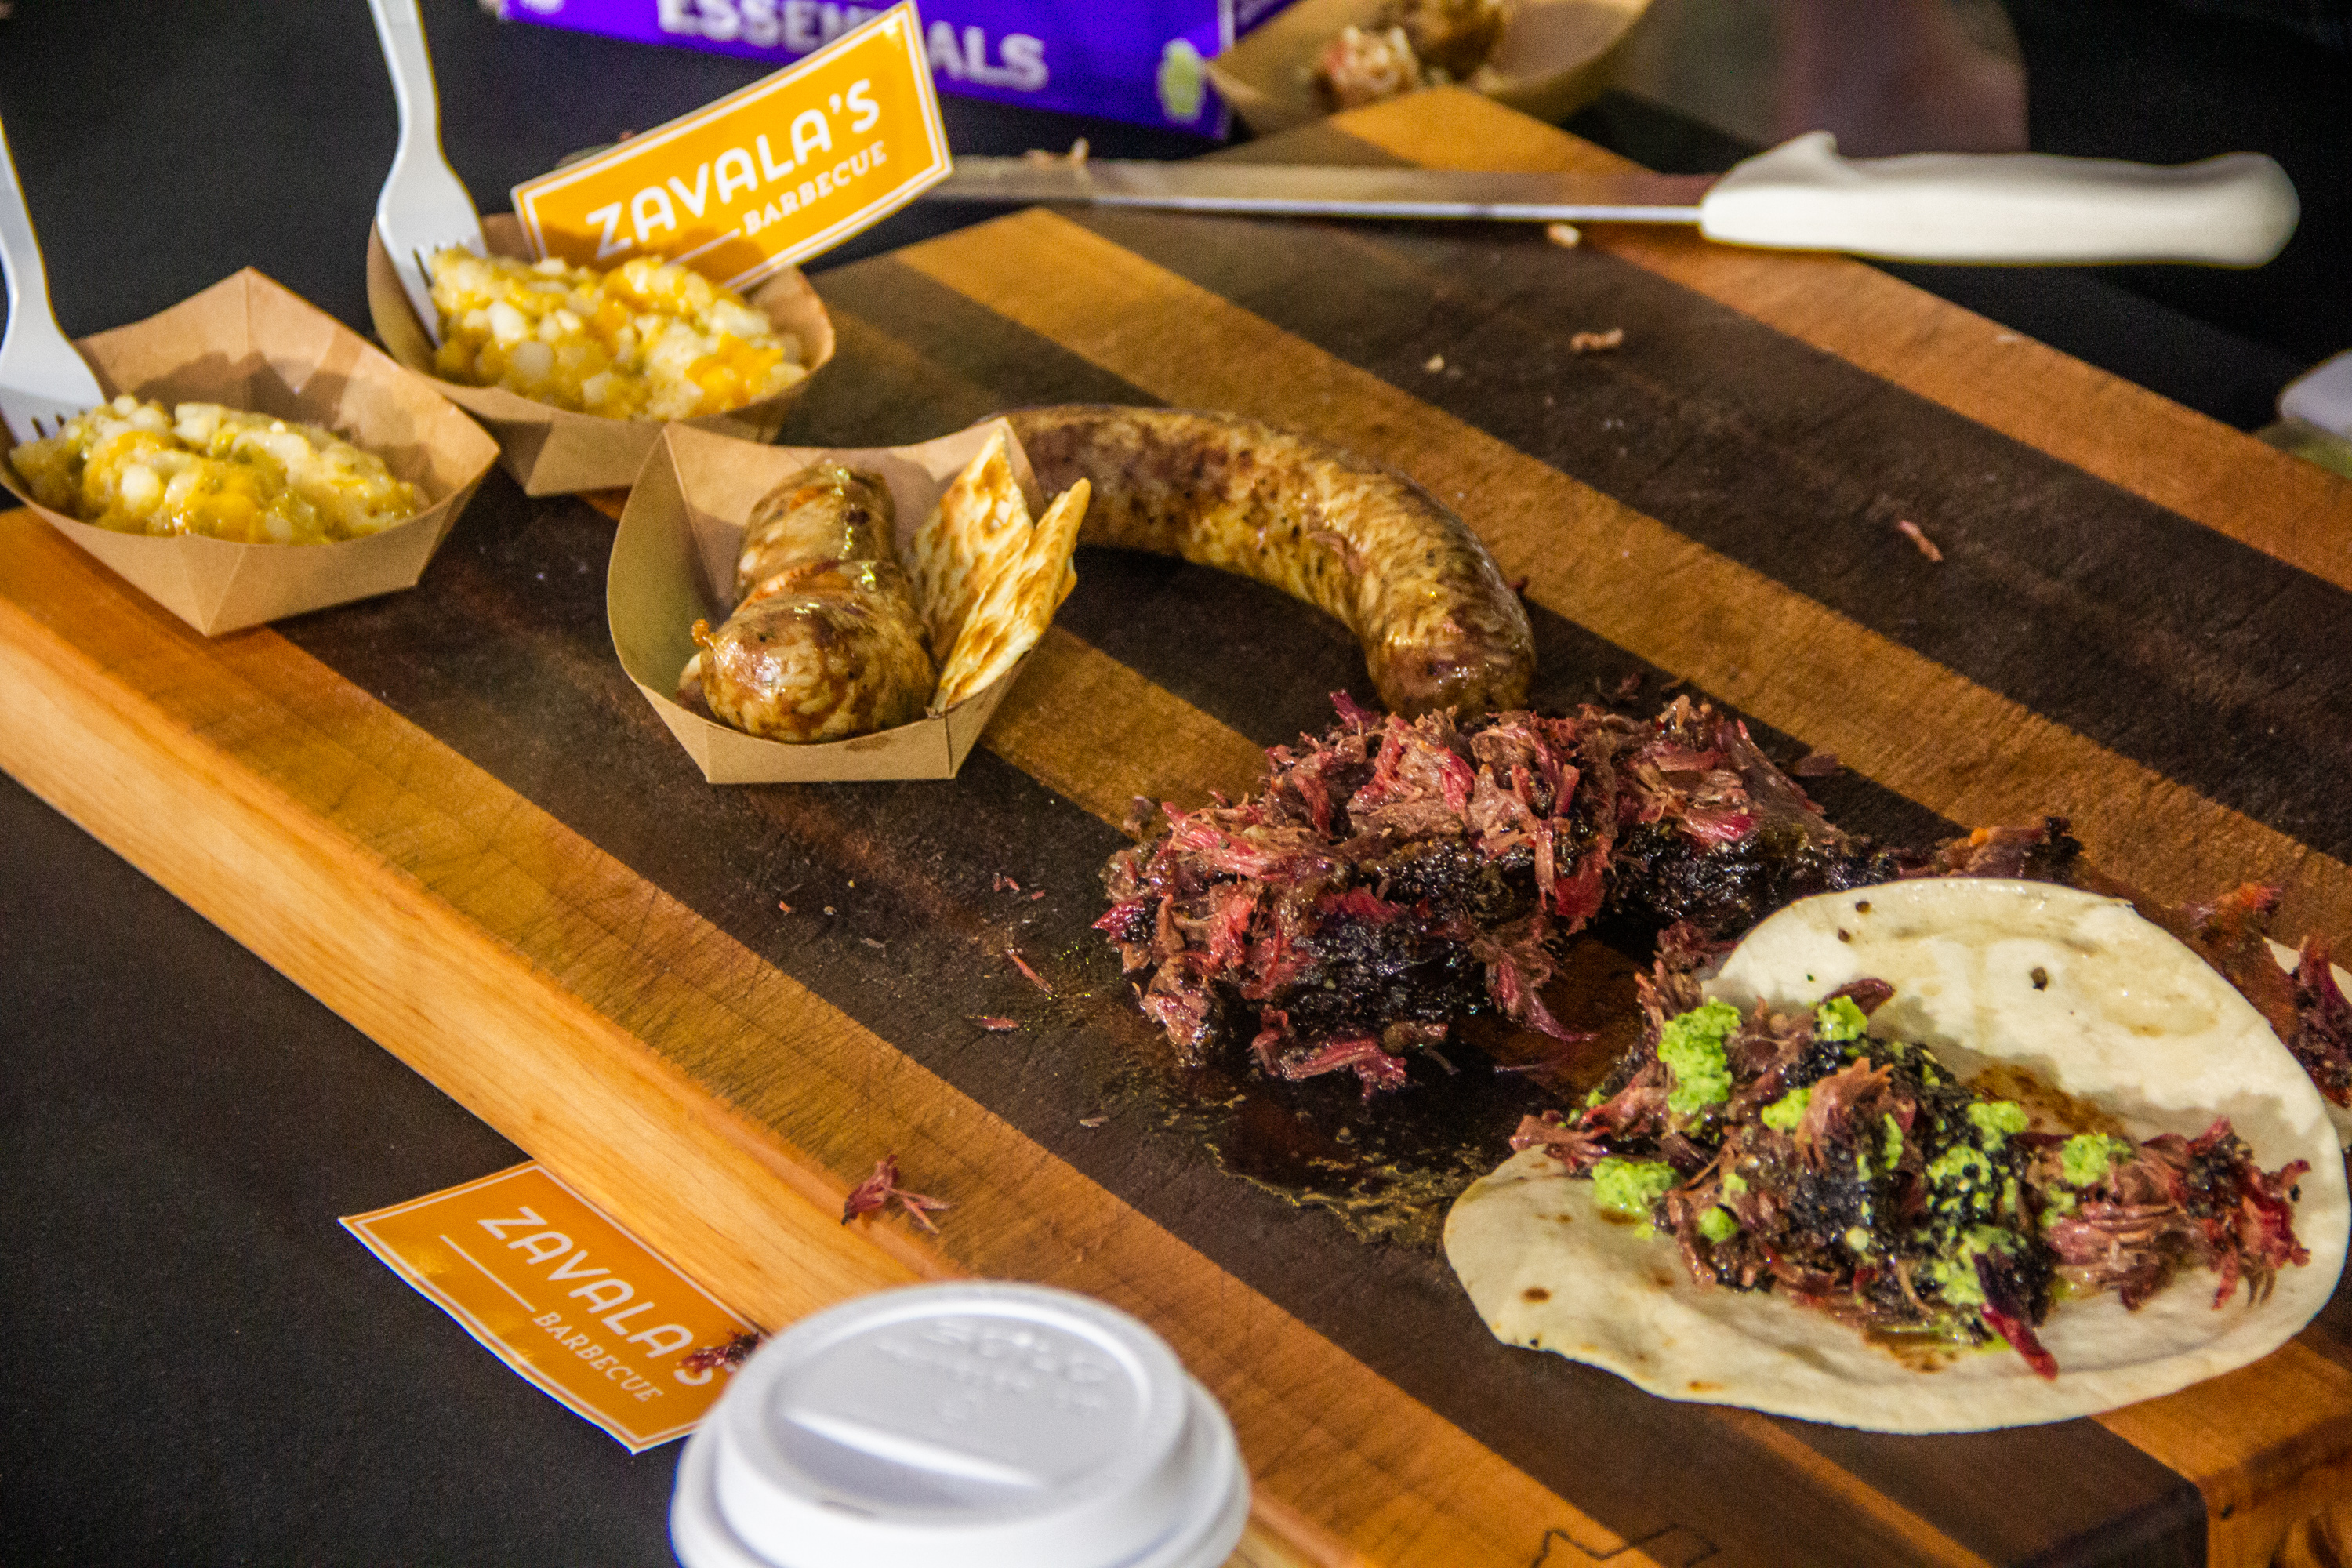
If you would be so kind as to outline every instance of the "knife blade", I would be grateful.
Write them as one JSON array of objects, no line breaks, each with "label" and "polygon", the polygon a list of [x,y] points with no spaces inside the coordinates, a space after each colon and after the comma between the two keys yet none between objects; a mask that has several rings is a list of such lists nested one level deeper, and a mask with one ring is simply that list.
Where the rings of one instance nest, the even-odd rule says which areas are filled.
[{"label": "knife blade", "polygon": [[961,157],[928,199],[992,203],[1073,203],[1264,216],[1696,225],[1712,241],[1774,248],[1826,249],[1895,259],[2018,264],[2165,261],[2251,268],[2272,258],[2295,229],[2300,204],[2284,170],[2261,153],[2234,153],[2174,167],[2037,154],[1912,154],[1864,161],[1841,158],[1830,133],[1815,132],[1743,162],[1720,177],[1621,173],[1474,173],[1433,169],[1248,163],[1213,159],[1179,162]]},{"label": "knife blade", "polygon": [[950,177],[925,193],[932,199],[997,203],[1063,202],[1278,216],[1381,217],[1523,221],[1698,223],[1700,199],[1717,178],[1649,174],[1470,173],[1411,168],[1022,158],[955,157]]}]

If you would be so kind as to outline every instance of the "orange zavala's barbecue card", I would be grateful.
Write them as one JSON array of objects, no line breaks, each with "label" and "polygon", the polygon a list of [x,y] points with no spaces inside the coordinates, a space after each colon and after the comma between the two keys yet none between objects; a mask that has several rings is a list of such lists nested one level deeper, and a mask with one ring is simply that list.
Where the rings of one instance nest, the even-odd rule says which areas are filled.
[{"label": "orange zavala's barbecue card", "polygon": [[606,269],[641,255],[683,263],[739,290],[804,258],[823,252],[895,210],[950,173],[950,163],[915,5],[906,0],[800,62],[670,123],[588,159],[514,187],[515,209],[534,254]]},{"label": "orange zavala's barbecue card", "polygon": [[363,1244],[513,1370],[636,1453],[687,1434],[715,1402],[732,1374],[720,1352],[736,1336],[757,1331],[536,1163],[526,1163],[465,1184],[341,1222]]}]

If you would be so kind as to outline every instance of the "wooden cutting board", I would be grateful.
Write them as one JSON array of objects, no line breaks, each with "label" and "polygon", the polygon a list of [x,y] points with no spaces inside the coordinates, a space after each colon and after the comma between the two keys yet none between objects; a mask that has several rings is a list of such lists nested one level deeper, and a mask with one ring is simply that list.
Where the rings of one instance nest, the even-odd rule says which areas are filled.
[{"label": "wooden cutting board", "polygon": [[[1133,795],[1190,803],[1249,787],[1263,747],[1327,722],[1330,690],[1371,697],[1354,646],[1332,623],[1251,584],[1161,560],[1084,552],[1079,591],[954,783],[710,789],[622,675],[604,631],[608,516],[579,500],[531,504],[494,479],[415,591],[211,642],[194,637],[22,511],[0,520],[0,764],[552,1167],[748,1314],[772,1327],[857,1292],[931,1277],[1010,1275],[1096,1293],[1156,1325],[1231,1410],[1259,1487],[1250,1564],[2255,1563],[2319,1549],[2321,1505],[2352,1491],[2352,1297],[2258,1366],[2098,1420],[1960,1437],[1893,1438],[1647,1397],[1604,1373],[1494,1343],[1435,1255],[1432,1218],[1542,1091],[1475,1065],[1366,1108],[1347,1084],[1177,1083],[1097,937],[1098,871]],[[1690,689],[1740,710],[1777,757],[1832,751],[1846,767],[1815,791],[1841,823],[1896,841],[2063,813],[2106,868],[2175,900],[2259,877],[2286,889],[2278,931],[2352,937],[2352,486],[1851,261],[1714,251],[1685,234],[1591,233],[1576,250],[1505,228],[1383,228],[1031,211],[821,276],[842,345],[783,437],[811,446],[899,444],[1021,404],[1087,400],[1226,408],[1309,431],[1400,467],[1458,507],[1526,588],[1540,648],[1539,704]],[[1551,169],[1608,163],[1597,150],[1464,93],[1430,93],[1258,147],[1260,155]],[[839,1225],[842,1194],[889,1152],[911,1187],[952,1201],[935,1239],[892,1219]],[[1581,962],[1601,993],[1625,960],[1593,947]],[[1575,353],[1573,333],[1623,328],[1621,349]]]}]

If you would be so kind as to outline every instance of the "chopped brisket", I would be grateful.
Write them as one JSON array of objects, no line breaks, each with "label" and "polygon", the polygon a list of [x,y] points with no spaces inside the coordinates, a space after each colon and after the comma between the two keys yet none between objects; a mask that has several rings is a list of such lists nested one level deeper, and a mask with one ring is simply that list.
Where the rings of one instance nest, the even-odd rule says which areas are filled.
[{"label": "chopped brisket", "polygon": [[2281,894],[2277,888],[2249,883],[2221,896],[2210,907],[2194,907],[2182,913],[2189,929],[2184,938],[2263,1014],[2325,1096],[2338,1105],[2352,1106],[2352,1011],[2335,978],[2327,938],[2316,932],[2305,938],[2293,968],[2282,967],[2272,952],[2265,932]]},{"label": "chopped brisket", "polygon": [[[1450,713],[1382,719],[1335,693],[1340,721],[1323,735],[1270,749],[1267,784],[1255,796],[1189,812],[1166,805],[1160,832],[1114,856],[1104,873],[1112,908],[1095,924],[1118,948],[1142,1005],[1189,1063],[1273,1027],[1292,1058],[1257,1050],[1270,1074],[1286,1059],[1351,1067],[1370,1092],[1405,1081],[1392,1063],[1418,1047],[1384,1045],[1372,1055],[1322,1047],[1487,1012],[1565,1038],[1540,996],[1561,940],[1600,920],[1662,931],[1653,1019],[1692,1005],[1692,970],[1775,909],[1807,896],[1918,876],[2020,877],[2120,895],[2200,952],[2263,1013],[2330,1100],[2352,1106],[2352,1008],[2334,978],[2324,937],[2310,938],[2291,971],[2273,961],[2263,938],[2277,890],[2249,884],[2200,909],[2171,909],[2105,879],[2086,863],[2065,819],[1979,830],[1926,852],[1888,851],[1839,829],[1737,722],[1685,696],[1645,722],[1590,705],[1557,719],[1517,710],[1458,722]],[[1631,1085],[1643,1064],[1629,1058],[1607,1086],[1612,1096]],[[1155,812],[1139,799],[1130,818],[1139,835]]]},{"label": "chopped brisket", "polygon": [[2335,976],[2329,943],[2326,936],[2315,933],[2305,938],[2293,978],[2298,1019],[2297,1032],[2287,1041],[2324,1094],[2338,1105],[2352,1106],[2352,1009]]},{"label": "chopped brisket", "polygon": [[1658,925],[1687,921],[1717,937],[1736,936],[1773,910],[1804,896],[1888,881],[1906,868],[1895,857],[1828,824],[1816,805],[1752,742],[1743,723],[1721,720],[1708,708],[1680,698],[1617,754],[1625,787],[1611,868],[1611,910]]},{"label": "chopped brisket", "polygon": [[1939,847],[1927,869],[1932,875],[2033,879],[2074,885],[2082,846],[2071,835],[2067,819],[2052,816],[2037,826],[1982,828]]},{"label": "chopped brisket", "polygon": [[937,1235],[938,1227],[929,1214],[952,1207],[951,1204],[899,1187],[899,1173],[895,1154],[887,1154],[877,1162],[872,1173],[845,1195],[841,1221],[845,1225],[862,1215],[881,1211],[895,1200],[908,1216],[926,1230]]},{"label": "chopped brisket", "polygon": [[1886,880],[1906,868],[1893,857],[1838,830],[1735,722],[1685,697],[1645,723],[1589,705],[1564,718],[1508,711],[1458,724],[1450,714],[1380,719],[1339,698],[1341,721],[1324,734],[1270,750],[1266,786],[1245,801],[1190,811],[1164,805],[1165,831],[1114,856],[1105,874],[1112,908],[1097,923],[1133,976],[1151,972],[1139,996],[1188,1062],[1249,1029],[1261,1066],[1290,1078],[1348,1067],[1372,1090],[1402,1083],[1402,1053],[1434,1043],[1395,1026],[1440,1027],[1461,1016],[1488,1012],[1566,1039],[1540,997],[1559,940],[1605,916],[1671,929],[1694,957],[1797,896]]},{"label": "chopped brisket", "polygon": [[[2127,1307],[2137,1308],[2180,1267],[2210,1267],[2220,1278],[2214,1305],[2226,1304],[2242,1278],[2251,1301],[2268,1296],[2278,1268],[2307,1262],[2308,1253],[2294,1238],[2289,1191],[2309,1164],[2300,1160],[2267,1174],[2253,1163],[2250,1150],[2222,1117],[2195,1142],[2169,1133],[2140,1144],[2129,1157],[2116,1161],[2104,1180],[2084,1189],[2073,1211],[2046,1219],[2045,1237],[2068,1279],[2087,1291],[2115,1289]],[[2059,1152],[2043,1150],[2036,1173],[2045,1184],[2059,1177]]]}]

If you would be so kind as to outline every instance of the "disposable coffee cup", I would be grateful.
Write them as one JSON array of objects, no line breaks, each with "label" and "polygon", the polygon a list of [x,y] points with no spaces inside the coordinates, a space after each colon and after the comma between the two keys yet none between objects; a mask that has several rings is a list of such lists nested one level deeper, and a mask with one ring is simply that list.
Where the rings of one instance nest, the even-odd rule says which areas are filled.
[{"label": "disposable coffee cup", "polygon": [[1241,1538],[1250,1506],[1249,1484],[1227,1417],[1158,1336],[1133,1318],[1085,1296],[1024,1284],[951,1284],[908,1288],[862,1298],[800,1322],[757,1351],[687,1444],[670,1515],[673,1543],[686,1568],[1222,1568]]}]

